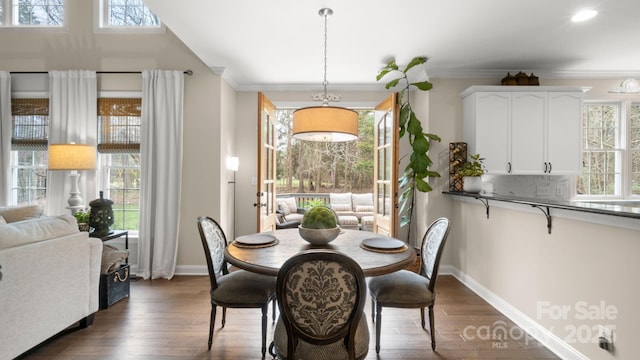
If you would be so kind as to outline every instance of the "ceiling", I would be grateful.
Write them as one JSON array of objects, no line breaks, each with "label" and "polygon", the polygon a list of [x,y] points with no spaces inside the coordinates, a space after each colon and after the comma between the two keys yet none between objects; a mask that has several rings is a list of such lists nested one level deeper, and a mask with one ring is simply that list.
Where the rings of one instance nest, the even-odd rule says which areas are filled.
[{"label": "ceiling", "polygon": [[[514,74],[521,70],[545,78],[621,78],[640,76],[640,24],[638,20],[640,1],[636,0],[399,0],[391,1],[369,0],[244,0],[222,1],[200,0],[179,1],[171,0],[143,0],[166,26],[190,48],[207,66],[218,72],[238,90],[283,90],[322,89],[324,65],[324,19],[317,12],[327,6],[335,12],[328,19],[327,77],[330,89],[369,88],[383,88],[375,79],[378,71],[388,59],[395,58],[399,64],[405,64],[416,55],[429,57],[425,70],[430,77],[495,77],[497,83],[508,72]],[[590,7],[600,13],[587,22],[573,23],[570,19],[576,11]]]}]

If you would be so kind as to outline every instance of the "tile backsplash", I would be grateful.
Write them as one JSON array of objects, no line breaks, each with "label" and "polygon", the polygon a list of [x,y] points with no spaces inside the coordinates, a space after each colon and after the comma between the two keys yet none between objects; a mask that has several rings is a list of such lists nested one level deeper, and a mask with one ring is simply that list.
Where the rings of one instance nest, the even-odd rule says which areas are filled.
[{"label": "tile backsplash", "polygon": [[519,196],[529,198],[535,198],[561,200],[569,200],[569,187],[570,185],[569,176],[549,175],[485,175],[483,178],[483,192],[511,196]]}]

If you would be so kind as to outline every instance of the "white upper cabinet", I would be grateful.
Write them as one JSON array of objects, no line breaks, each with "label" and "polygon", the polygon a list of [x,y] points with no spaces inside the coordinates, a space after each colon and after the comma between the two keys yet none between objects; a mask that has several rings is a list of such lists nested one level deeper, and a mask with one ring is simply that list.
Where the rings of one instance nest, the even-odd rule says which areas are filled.
[{"label": "white upper cabinet", "polygon": [[581,174],[581,121],[583,89],[578,87],[486,86],[473,86],[461,93],[464,107],[464,140],[468,145],[468,154],[479,154],[485,159],[484,163],[488,174],[541,174],[556,175]]}]

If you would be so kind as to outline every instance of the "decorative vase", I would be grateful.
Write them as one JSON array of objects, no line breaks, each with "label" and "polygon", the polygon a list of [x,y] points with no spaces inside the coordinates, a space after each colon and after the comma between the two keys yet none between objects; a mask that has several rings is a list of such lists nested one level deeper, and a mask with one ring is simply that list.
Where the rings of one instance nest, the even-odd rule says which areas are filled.
[{"label": "decorative vase", "polygon": [[89,225],[95,230],[91,233],[95,237],[100,237],[108,235],[113,231],[109,228],[114,222],[114,218],[112,208],[113,201],[103,198],[103,191],[99,191],[100,198],[92,201],[89,204],[91,208],[90,214]]},{"label": "decorative vase", "polygon": [[465,176],[463,179],[463,190],[466,192],[475,193],[479,193],[482,189],[482,178],[479,176]]}]

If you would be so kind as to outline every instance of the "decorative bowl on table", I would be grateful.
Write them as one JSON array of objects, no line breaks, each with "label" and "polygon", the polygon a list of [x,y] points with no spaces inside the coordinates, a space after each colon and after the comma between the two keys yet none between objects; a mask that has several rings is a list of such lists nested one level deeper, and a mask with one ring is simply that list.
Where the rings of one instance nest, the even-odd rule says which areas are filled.
[{"label": "decorative bowl on table", "polygon": [[333,210],[325,206],[315,206],[305,212],[302,219],[301,223],[298,228],[300,236],[306,241],[313,245],[319,246],[326,245],[337,237],[341,230],[337,223],[337,216]]},{"label": "decorative bowl on table", "polygon": [[329,244],[332,241],[340,234],[341,228],[338,226],[334,228],[321,229],[305,228],[301,225],[298,227],[300,236],[306,241],[310,243],[311,245],[320,246]]}]

